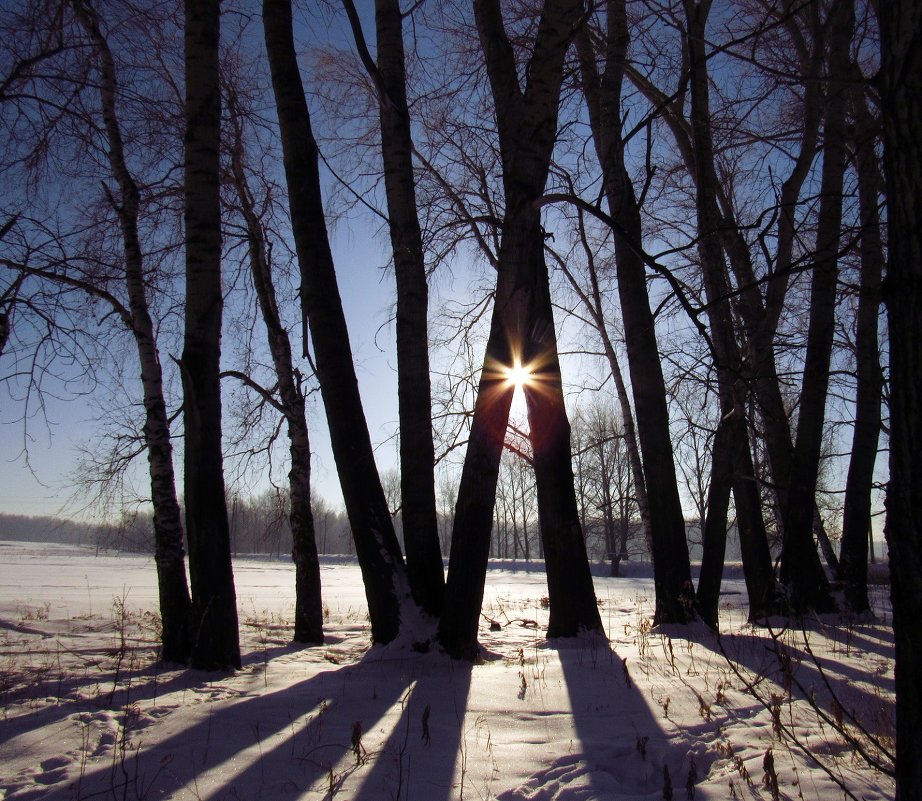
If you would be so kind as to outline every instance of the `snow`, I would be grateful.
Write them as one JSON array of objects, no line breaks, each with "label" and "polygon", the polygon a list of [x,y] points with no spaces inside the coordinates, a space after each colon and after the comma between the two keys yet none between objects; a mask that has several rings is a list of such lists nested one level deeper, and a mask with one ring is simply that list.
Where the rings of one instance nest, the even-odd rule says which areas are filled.
[{"label": "snow", "polygon": [[[721,638],[700,626],[652,630],[653,589],[650,577],[594,578],[608,640],[594,635],[556,643],[544,639],[546,585],[542,573],[496,568],[489,570],[480,635],[485,661],[473,666],[455,662],[435,650],[419,654],[407,640],[372,649],[359,568],[344,559],[323,559],[327,644],[303,650],[290,644],[294,579],[291,563],[252,559],[234,561],[244,667],[231,675],[169,669],[156,665],[156,587],[150,557],[100,554],[77,547],[0,542],[0,799],[277,799],[570,801],[667,798],[684,799],[772,798],[769,764],[772,760],[780,798],[843,799],[840,781],[855,799],[889,799],[895,794],[892,779],[857,755],[856,745],[885,765],[893,744],[893,648],[885,588],[873,588],[878,623],[813,622],[807,632],[775,624],[770,632],[745,625],[745,587],[739,579],[725,581]],[[877,739],[873,742],[852,722],[852,715]],[[835,730],[838,719],[855,742]]]}]

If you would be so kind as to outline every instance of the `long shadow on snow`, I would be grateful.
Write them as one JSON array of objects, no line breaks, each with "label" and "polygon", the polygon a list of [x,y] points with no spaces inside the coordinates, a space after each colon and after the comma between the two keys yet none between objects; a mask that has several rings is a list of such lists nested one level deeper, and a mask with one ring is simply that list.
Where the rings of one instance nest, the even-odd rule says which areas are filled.
[{"label": "long shadow on snow", "polygon": [[[375,648],[358,663],[326,671],[279,691],[267,693],[257,691],[216,707],[202,703],[198,721],[148,748],[143,745],[143,730],[132,739],[141,741],[139,748],[127,754],[123,765],[109,759],[106,765],[87,773],[81,783],[81,796],[88,797],[98,792],[108,793],[114,783],[117,790],[141,788],[146,796],[171,796],[194,782],[197,797],[210,801],[239,798],[284,801],[297,799],[314,784],[336,783],[351,768],[336,766],[352,749],[353,726],[359,721],[362,732],[369,732],[407,690],[406,671],[424,656]],[[220,691],[220,680],[212,685]]]},{"label": "long shadow on snow", "polygon": [[417,663],[410,679],[416,678],[412,690],[404,701],[402,713],[353,801],[379,801],[383,799],[425,799],[429,801],[447,801],[451,796],[455,766],[459,752],[473,668],[469,663],[457,662],[440,655],[434,655]]},{"label": "long shadow on snow", "polygon": [[[664,771],[668,769],[672,786],[678,788],[686,786],[693,758],[698,777],[707,775],[713,755],[706,750],[706,739],[700,739],[697,749],[689,746],[698,736],[705,738],[708,732],[694,728],[683,732],[680,737],[670,737],[615,652],[603,637],[588,636],[551,641],[549,645],[557,650],[570,698],[575,731],[581,743],[582,753],[558,759],[551,770],[537,778],[543,785],[554,780],[565,786],[567,782],[588,777],[588,784],[567,792],[567,799],[606,799],[660,798],[664,787]],[[676,789],[673,797],[686,794]]]},{"label": "long shadow on snow", "polygon": [[[185,666],[155,662],[139,668],[122,665],[117,676],[113,665],[101,666],[89,663],[81,676],[59,674],[58,678],[36,675],[32,682],[0,696],[5,705],[20,704],[39,698],[55,698],[59,702],[52,706],[41,706],[27,711],[4,723],[5,733],[8,740],[34,730],[38,730],[75,714],[108,711],[119,715],[128,704],[163,699],[164,703],[175,703],[175,699],[166,699],[173,692],[206,690],[215,680],[214,675],[190,671]],[[302,645],[286,644],[244,654],[242,668],[268,666],[276,657],[304,652]],[[89,697],[81,697],[76,693],[91,687],[96,687],[96,693]],[[336,642],[327,636],[327,646]]]}]

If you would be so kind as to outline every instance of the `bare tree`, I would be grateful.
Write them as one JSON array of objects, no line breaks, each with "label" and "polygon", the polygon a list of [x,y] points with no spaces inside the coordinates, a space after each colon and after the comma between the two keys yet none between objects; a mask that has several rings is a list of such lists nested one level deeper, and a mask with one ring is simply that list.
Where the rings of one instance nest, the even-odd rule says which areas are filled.
[{"label": "bare tree", "polygon": [[313,339],[316,371],[324,403],[338,473],[364,579],[374,642],[386,643],[395,638],[412,602],[405,566],[378,475],[357,384],[348,334],[328,239],[321,196],[317,146],[313,136],[294,45],[290,0],[263,0],[263,25],[279,122],[293,233],[302,278],[301,293],[302,308]]},{"label": "bare tree", "polygon": [[587,30],[577,36],[582,84],[611,220],[619,222],[614,232],[618,286],[645,483],[649,491],[656,487],[657,503],[650,503],[650,530],[656,592],[655,623],[686,622],[695,617],[695,599],[670,435],[665,386],[646,281],[646,267],[641,248],[643,236],[639,204],[625,161],[625,144],[622,131],[622,92],[629,41],[626,5],[622,0],[611,0],[605,4],[606,27],[604,37],[603,70],[600,75]]},{"label": "bare tree", "polygon": [[507,372],[516,365],[526,365],[534,375],[524,385],[534,457],[540,523],[548,575],[550,606],[549,636],[573,636],[583,629],[602,630],[576,505],[569,442],[570,429],[564,406],[540,215],[537,204],[544,190],[555,137],[564,58],[579,19],[579,3],[562,0],[548,0],[543,7],[526,69],[528,84],[522,91],[513,48],[506,33],[498,1],[478,0],[473,7],[492,91],[502,157],[505,209],[498,261],[498,277],[492,321],[458,496],[447,585],[453,603],[444,611],[438,638],[450,655],[471,660],[477,657],[477,630],[480,614],[500,456],[514,388]]},{"label": "bare tree", "polygon": [[185,189],[184,210],[186,257],[186,298],[184,347],[180,364],[184,398],[184,487],[192,602],[192,666],[201,669],[223,669],[241,666],[235,592],[232,572],[223,467],[221,432],[220,344],[222,318],[220,165],[221,101],[219,68],[220,0],[185,0]]},{"label": "bare tree", "polygon": [[360,21],[352,0],[344,0],[359,52],[377,90],[388,219],[397,287],[396,320],[401,477],[401,512],[409,580],[415,599],[425,611],[438,618],[444,600],[444,575],[438,539],[435,496],[435,458],[432,428],[428,327],[428,291],[424,249],[418,214],[412,158],[411,120],[407,103],[406,74],[403,35],[403,17],[398,0],[375,0],[377,63],[372,59],[364,40]]},{"label": "bare tree", "polygon": [[781,562],[781,581],[788,585],[791,608],[797,613],[811,609],[827,611],[833,608],[827,579],[813,544],[815,496],[820,457],[834,328],[839,245],[841,233],[843,178],[847,160],[846,117],[849,87],[841,78],[850,74],[850,48],[854,24],[854,6],[851,0],[834,3],[830,10],[827,58],[821,194],[810,298],[810,318],[798,415],[798,422],[784,515],[784,538]]},{"label": "bare tree", "polygon": [[127,165],[121,128],[117,111],[118,83],[113,55],[101,30],[97,13],[89,2],[73,0],[72,5],[77,19],[88,35],[98,62],[100,107],[107,139],[110,171],[117,185],[118,198],[106,187],[107,196],[118,219],[122,237],[124,256],[124,275],[128,298],[127,310],[119,304],[116,309],[133,336],[137,347],[145,409],[144,442],[147,450],[151,481],[151,491],[162,626],[163,660],[185,662],[190,656],[190,599],[185,570],[183,535],[180,507],[177,499],[173,466],[173,453],[163,388],[163,378],[155,332],[147,298],[145,264],[138,231],[140,197],[138,187]]},{"label": "bare tree", "polygon": [[854,429],[845,495],[839,577],[844,584],[846,601],[851,612],[862,614],[870,609],[867,587],[868,547],[872,516],[871,501],[874,469],[881,426],[881,400],[883,377],[880,364],[878,334],[881,284],[885,260],[878,200],[883,190],[880,163],[875,149],[879,138],[879,123],[871,113],[866,95],[867,88],[856,64],[853,69],[856,83],[850,96],[855,130],[853,144],[858,180],[860,227],[860,267],[855,339],[856,369],[856,395]]},{"label": "bare tree", "polygon": [[275,373],[278,398],[244,374],[240,376],[244,382],[272,404],[285,418],[288,434],[291,463],[288,476],[290,501],[289,520],[292,538],[292,555],[296,570],[294,640],[299,643],[320,644],[324,642],[320,571],[311,504],[311,449],[305,406],[304,379],[294,365],[290,337],[281,319],[272,272],[273,266],[266,232],[260,218],[247,174],[243,115],[235,90],[228,88],[228,110],[233,138],[231,145],[231,170],[239,210],[244,220],[250,273],[267,335],[268,345]]}]

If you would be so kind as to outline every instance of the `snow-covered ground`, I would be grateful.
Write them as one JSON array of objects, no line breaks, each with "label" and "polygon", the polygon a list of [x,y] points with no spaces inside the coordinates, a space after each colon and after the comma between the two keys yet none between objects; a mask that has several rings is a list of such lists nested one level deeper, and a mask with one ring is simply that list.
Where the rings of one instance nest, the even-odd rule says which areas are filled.
[{"label": "snow-covered ground", "polygon": [[745,624],[745,588],[740,580],[725,581],[721,639],[700,626],[652,631],[653,591],[651,578],[594,579],[609,642],[589,637],[561,643],[544,639],[546,582],[540,572],[490,569],[480,635],[486,658],[479,666],[456,663],[436,652],[421,654],[404,645],[370,648],[364,596],[357,566],[335,559],[323,563],[327,645],[306,649],[290,645],[294,576],[291,564],[249,559],[235,562],[244,668],[230,676],[161,668],[156,663],[156,591],[153,562],[147,557],[100,555],[77,547],[0,542],[0,799],[128,799],[426,801],[485,799],[548,801],[603,799],[888,799],[895,795],[887,753],[893,750],[893,648],[885,588],[874,588],[877,623],[814,623],[809,631],[753,629]]}]

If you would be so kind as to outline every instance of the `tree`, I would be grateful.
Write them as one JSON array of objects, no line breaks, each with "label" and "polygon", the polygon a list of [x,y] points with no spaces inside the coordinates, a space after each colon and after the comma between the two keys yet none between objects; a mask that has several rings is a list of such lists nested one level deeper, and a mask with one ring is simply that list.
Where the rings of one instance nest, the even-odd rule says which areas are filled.
[{"label": "tree", "polygon": [[317,145],[314,139],[295,52],[290,0],[263,0],[263,25],[278,116],[293,235],[302,277],[301,304],[313,341],[316,372],[326,413],[336,465],[362,571],[374,642],[384,643],[394,640],[412,603],[405,566],[378,475],[359,393],[344,314],[328,239],[321,195]]},{"label": "tree", "polygon": [[408,575],[415,600],[432,616],[439,617],[444,602],[444,576],[438,537],[436,506],[428,338],[428,290],[424,250],[417,208],[412,153],[411,123],[406,94],[406,70],[403,37],[403,17],[398,0],[375,0],[377,64],[371,58],[362,33],[361,24],[352,0],[344,0],[360,55],[375,84],[378,96],[381,142],[390,234],[397,287],[396,320],[400,438],[401,511]]},{"label": "tree", "polygon": [[[37,138],[17,144],[42,152],[52,163],[56,152],[73,152],[76,157],[64,174],[86,171],[103,186],[104,210],[93,197],[61,214],[63,225],[35,219],[42,202],[25,191],[15,198],[22,212],[11,217],[0,229],[0,240],[20,221],[23,261],[6,263],[19,274],[3,292],[3,305],[25,301],[21,308],[39,319],[44,313],[38,296],[57,297],[54,306],[47,307],[49,328],[63,331],[73,310],[88,320],[87,308],[99,302],[118,327],[130,333],[137,358],[134,379],[140,378],[142,416],[137,437],[123,437],[130,443],[118,458],[86,481],[103,485],[139,455],[148,454],[149,500],[153,508],[153,524],[161,622],[162,659],[172,662],[188,662],[191,644],[189,626],[190,599],[185,569],[182,519],[176,493],[172,447],[162,369],[149,296],[157,271],[148,265],[140,231],[143,211],[148,202],[128,164],[129,155],[122,121],[126,96],[133,94],[120,84],[115,54],[93,3],[74,0],[50,8],[37,5],[17,21],[21,37],[44,43],[34,55],[18,60],[3,85],[0,95],[18,106],[36,125]],[[64,177],[50,172],[43,177],[38,152],[19,152],[30,179],[55,184]],[[87,343],[100,336],[91,324],[72,333]],[[35,295],[23,289],[26,280],[45,288]],[[57,111],[50,120],[41,110],[44,105]],[[70,87],[64,98],[58,93],[62,84]],[[30,241],[44,241],[38,248],[25,244]],[[93,232],[81,242],[80,230]],[[150,106],[143,102],[138,107],[149,114]]]},{"label": "tree", "polygon": [[192,604],[192,667],[211,670],[241,667],[235,591],[230,554],[229,531],[225,495],[221,433],[220,342],[222,318],[220,164],[221,99],[219,74],[220,0],[185,0],[185,119],[184,203],[186,282],[185,337],[180,365],[184,398],[184,483]]},{"label": "tree", "polygon": [[886,533],[889,550],[896,658],[896,801],[918,801],[922,796],[922,739],[918,736],[922,722],[922,661],[918,645],[922,639],[922,436],[922,335],[922,224],[918,208],[918,195],[922,180],[922,154],[917,146],[922,124],[922,7],[911,0],[895,0],[880,5],[881,37],[881,67],[880,78],[884,143],[884,164],[888,201],[888,271],[884,296],[888,311],[891,391],[890,482],[888,489]]},{"label": "tree", "polygon": [[281,318],[272,273],[272,262],[263,225],[259,217],[245,168],[244,121],[235,90],[228,88],[228,103],[233,139],[231,149],[231,171],[240,212],[243,217],[247,241],[247,253],[252,281],[265,327],[277,384],[278,400],[246,375],[239,376],[281,412],[285,419],[288,433],[290,458],[289,483],[290,506],[289,517],[292,539],[292,556],[296,571],[294,641],[307,644],[322,644],[324,640],[320,570],[311,504],[311,453],[302,376],[294,366],[290,338]]},{"label": "tree", "polygon": [[850,611],[860,615],[870,610],[867,587],[868,547],[872,516],[871,496],[881,423],[881,398],[883,379],[879,356],[878,333],[881,283],[885,261],[878,200],[882,192],[880,162],[875,148],[879,138],[879,124],[871,114],[866,96],[867,89],[857,66],[853,65],[856,84],[851,93],[851,104],[855,127],[853,146],[858,179],[860,226],[860,268],[855,340],[856,372],[856,392],[854,430],[846,485],[839,576],[844,585],[845,599]]},{"label": "tree", "polygon": [[186,662],[190,655],[190,600],[185,567],[181,513],[176,494],[172,446],[164,396],[162,372],[154,327],[148,306],[144,258],[138,231],[140,196],[137,185],[127,165],[121,128],[116,106],[119,89],[113,55],[101,30],[97,13],[90,3],[73,0],[74,13],[89,37],[98,62],[100,106],[107,140],[110,172],[117,184],[118,198],[106,187],[106,193],[119,221],[124,251],[124,275],[128,298],[128,309],[117,303],[115,309],[133,336],[137,347],[145,409],[144,442],[147,450],[150,473],[161,620],[162,658],[167,661]]},{"label": "tree", "polygon": [[613,231],[619,294],[643,467],[645,485],[650,493],[655,488],[658,500],[650,505],[650,531],[656,593],[655,623],[687,622],[695,617],[695,604],[684,522],[675,471],[665,387],[646,281],[646,268],[641,248],[643,235],[640,209],[626,164],[621,118],[622,90],[629,40],[626,5],[623,0],[610,0],[606,3],[603,70],[600,75],[587,30],[577,35],[581,80],[588,110],[593,141],[600,166],[610,219],[618,224]]},{"label": "tree", "polygon": [[448,653],[457,658],[476,659],[478,630],[499,464],[515,384],[509,380],[509,370],[523,366],[532,374],[524,384],[538,495],[539,523],[544,544],[551,614],[547,636],[575,636],[581,629],[602,630],[576,505],[569,441],[570,429],[564,406],[548,275],[544,257],[544,237],[538,204],[545,187],[555,137],[564,58],[579,17],[579,3],[562,0],[549,0],[543,5],[527,67],[528,82],[523,92],[514,55],[496,0],[476,0],[474,12],[492,92],[502,161],[505,208],[498,260],[498,278],[490,330],[458,495],[446,591],[453,600],[440,621],[439,640]]},{"label": "tree", "polygon": [[704,551],[697,595],[704,619],[712,626],[717,626],[719,594],[726,546],[727,516],[729,493],[733,489],[752,621],[766,617],[774,608],[772,568],[748,437],[744,364],[736,338],[729,298],[729,284],[719,232],[722,222],[717,200],[717,174],[715,168],[705,44],[705,29],[711,6],[711,0],[685,0],[689,83],[691,96],[691,139],[694,156],[699,259],[703,276],[711,336],[710,345],[717,375],[721,415],[713,446],[713,463],[704,533]]},{"label": "tree", "polygon": [[850,74],[850,47],[854,23],[854,6],[851,0],[844,0],[831,6],[829,21],[826,96],[820,207],[810,295],[810,317],[795,441],[786,504],[783,511],[784,536],[780,578],[788,587],[791,610],[801,614],[807,610],[830,611],[833,606],[826,577],[813,544],[815,497],[820,458],[834,329],[839,243],[841,234],[843,178],[847,160],[846,139],[846,112],[849,88],[836,77]]}]

